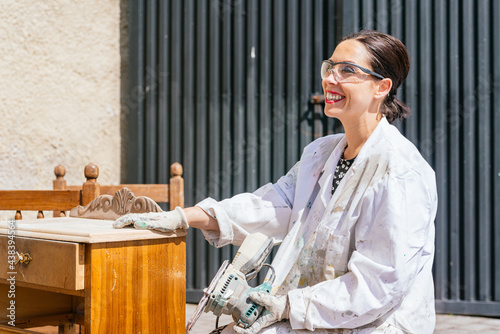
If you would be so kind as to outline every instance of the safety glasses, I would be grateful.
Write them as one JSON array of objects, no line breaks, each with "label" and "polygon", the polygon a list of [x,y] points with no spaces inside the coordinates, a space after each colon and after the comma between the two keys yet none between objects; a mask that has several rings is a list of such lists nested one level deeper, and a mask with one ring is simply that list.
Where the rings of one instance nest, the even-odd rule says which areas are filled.
[{"label": "safety glasses", "polygon": [[353,63],[349,62],[340,62],[334,63],[329,60],[324,60],[321,67],[321,78],[324,79],[330,74],[328,73],[333,73],[334,77],[337,82],[345,83],[350,82],[356,83],[357,82],[361,82],[365,80],[371,75],[378,79],[385,79],[382,75],[376,73],[368,69]]}]

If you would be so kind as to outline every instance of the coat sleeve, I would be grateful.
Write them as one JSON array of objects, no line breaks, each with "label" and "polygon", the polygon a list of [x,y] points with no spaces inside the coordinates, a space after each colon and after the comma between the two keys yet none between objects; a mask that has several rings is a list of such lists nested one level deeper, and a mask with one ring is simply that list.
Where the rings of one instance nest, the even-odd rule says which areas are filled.
[{"label": "coat sleeve", "polygon": [[288,292],[290,304],[290,321],[293,329],[305,328],[311,330],[318,328],[356,328],[386,317],[399,305],[411,289],[415,278],[424,266],[424,262],[431,259],[423,258],[422,254],[428,254],[428,248],[433,249],[432,228],[436,210],[435,180],[425,179],[419,174],[411,170],[406,175],[397,177],[387,174],[370,189],[360,203],[358,220],[351,233],[354,233],[354,247],[347,266],[348,270],[345,275],[302,289],[293,290]]},{"label": "coat sleeve", "polygon": [[288,224],[293,206],[296,182],[300,163],[298,161],[287,174],[279,179],[275,184],[269,183],[263,186],[252,193],[243,193],[219,202],[211,198],[207,198],[196,205],[213,217],[218,221],[220,232],[201,230],[208,242],[217,247],[221,247],[230,244],[240,245],[248,234],[256,232],[260,232],[272,237],[275,239],[275,243],[280,243],[283,239],[288,231]]}]

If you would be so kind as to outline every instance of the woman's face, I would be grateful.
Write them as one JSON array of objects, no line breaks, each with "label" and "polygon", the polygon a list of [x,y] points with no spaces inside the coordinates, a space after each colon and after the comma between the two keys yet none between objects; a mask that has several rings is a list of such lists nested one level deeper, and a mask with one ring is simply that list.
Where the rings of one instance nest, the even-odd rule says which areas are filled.
[{"label": "woman's face", "polygon": [[[332,72],[328,72],[322,82],[325,98],[325,114],[329,117],[335,117],[342,121],[357,120],[371,112],[378,112],[380,101],[373,98],[376,91],[378,80],[370,75],[364,80],[360,82],[338,82]],[[368,52],[362,43],[356,40],[347,40],[340,43],[336,48],[330,59],[333,63],[342,62],[348,62],[356,64],[373,71],[368,61],[369,57]]]}]

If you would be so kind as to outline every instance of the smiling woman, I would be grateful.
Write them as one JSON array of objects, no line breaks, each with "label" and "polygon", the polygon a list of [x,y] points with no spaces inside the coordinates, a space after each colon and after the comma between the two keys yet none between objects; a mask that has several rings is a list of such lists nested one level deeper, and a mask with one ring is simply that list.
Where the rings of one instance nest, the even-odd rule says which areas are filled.
[{"label": "smiling woman", "polygon": [[383,116],[390,123],[397,119],[402,119],[408,117],[410,113],[409,108],[395,97],[398,88],[408,75],[409,67],[409,58],[404,44],[392,36],[374,31],[363,31],[346,36],[335,50],[330,59],[323,62],[321,72],[325,97],[325,114],[330,117],[338,118],[346,130],[349,145],[345,153],[346,157],[350,159],[356,156]]},{"label": "smiling woman", "polygon": [[[434,249],[434,220],[437,208],[437,198],[434,172],[415,147],[390,122],[408,116],[408,109],[393,96],[409,71],[408,55],[403,44],[392,36],[373,31],[364,31],[347,37],[337,46],[330,59],[324,62],[321,69],[325,99],[325,115],[340,119],[346,134],[336,134],[317,139],[305,148],[300,159],[287,174],[274,183],[266,184],[252,193],[243,193],[222,201],[207,198],[194,207],[181,210],[154,224],[160,229],[172,229],[184,222],[183,226],[201,229],[207,241],[218,248],[232,243],[239,246],[248,234],[258,232],[271,236],[280,247],[272,263],[276,273],[271,295],[250,294],[250,299],[267,309],[248,329],[232,325],[215,331],[225,333],[292,333],[296,330],[308,330],[317,333],[433,333],[435,320],[432,269]],[[134,221],[140,217],[126,216],[121,220]],[[141,220],[154,220],[153,216],[144,215]]]}]

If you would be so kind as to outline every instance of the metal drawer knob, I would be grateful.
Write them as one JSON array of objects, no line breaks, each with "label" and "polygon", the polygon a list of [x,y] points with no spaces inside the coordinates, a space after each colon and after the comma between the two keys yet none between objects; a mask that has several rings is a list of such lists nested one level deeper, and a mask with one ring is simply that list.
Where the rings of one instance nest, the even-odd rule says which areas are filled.
[{"label": "metal drawer knob", "polygon": [[16,252],[18,258],[16,260],[15,264],[17,265],[19,262],[24,264],[28,264],[32,261],[32,257],[28,254],[30,253],[20,253]]}]

